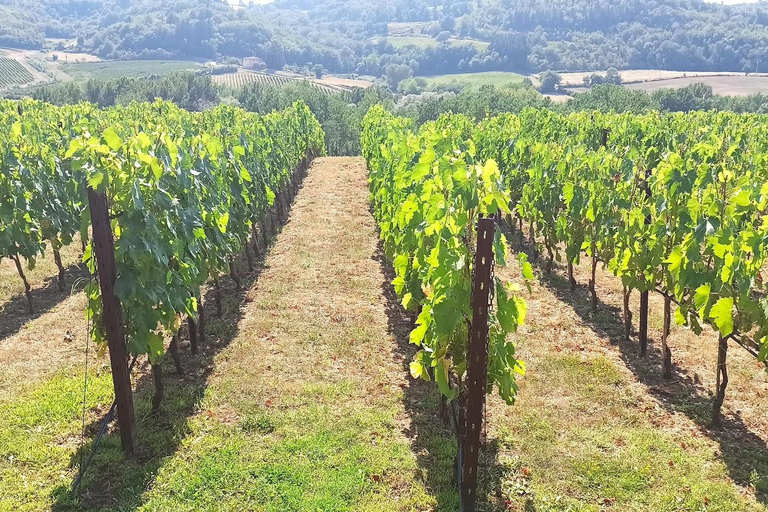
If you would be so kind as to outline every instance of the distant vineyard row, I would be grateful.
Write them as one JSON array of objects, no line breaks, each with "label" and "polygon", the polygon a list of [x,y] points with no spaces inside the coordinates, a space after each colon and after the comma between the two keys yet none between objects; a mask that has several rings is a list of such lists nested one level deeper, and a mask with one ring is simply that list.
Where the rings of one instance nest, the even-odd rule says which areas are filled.
[{"label": "distant vineyard row", "polygon": [[334,94],[342,92],[346,90],[344,87],[327,85],[308,79],[263,73],[249,72],[240,72],[213,76],[214,83],[232,88],[239,88],[251,83],[262,83],[268,85],[280,87],[299,82],[305,82],[310,84],[327,94]]},{"label": "distant vineyard row", "polygon": [[17,60],[5,57],[0,57],[0,88],[4,88],[16,85],[22,85],[33,81],[35,79],[30,72]]}]

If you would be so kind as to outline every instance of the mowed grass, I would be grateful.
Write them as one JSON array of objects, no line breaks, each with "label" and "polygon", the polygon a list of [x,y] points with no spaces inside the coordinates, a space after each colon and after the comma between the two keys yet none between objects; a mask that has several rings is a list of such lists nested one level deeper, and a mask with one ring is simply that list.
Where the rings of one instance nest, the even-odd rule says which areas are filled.
[{"label": "mowed grass", "polygon": [[661,412],[634,392],[630,383],[614,363],[604,356],[561,354],[551,353],[530,361],[528,374],[523,382],[519,403],[510,409],[495,400],[490,428],[495,439],[496,462],[485,469],[498,477],[485,491],[491,497],[496,492],[499,498],[489,510],[504,510],[504,505],[515,511],[583,510],[588,511],[615,510],[670,511],[749,511],[766,510],[763,505],[744,495],[728,476],[728,469],[718,455],[717,447],[708,439],[692,430],[669,428]]},{"label": "mowed grass", "polygon": [[522,75],[511,72],[482,72],[478,73],[468,73],[441,75],[437,75],[423,78],[427,79],[428,87],[433,89],[448,86],[455,86],[474,89],[486,85],[492,85],[498,87],[511,84],[521,83],[526,78]]},{"label": "mowed grass", "polygon": [[[74,456],[83,441],[81,434],[81,421],[84,380],[85,373],[75,371],[61,372],[29,392],[18,395],[11,400],[0,401],[0,512],[46,510],[52,508],[60,489],[69,485],[76,474]],[[98,373],[91,371],[88,381],[88,398],[87,402],[88,420],[92,419],[110,407],[113,398],[111,375],[107,372]]]},{"label": "mowed grass", "polygon": [[77,81],[86,81],[90,79],[109,80],[125,77],[136,78],[146,78],[154,75],[161,76],[183,71],[193,71],[202,67],[198,63],[191,61],[159,60],[128,60],[126,61],[110,61],[83,63],[66,63],[61,65],[62,71]]}]

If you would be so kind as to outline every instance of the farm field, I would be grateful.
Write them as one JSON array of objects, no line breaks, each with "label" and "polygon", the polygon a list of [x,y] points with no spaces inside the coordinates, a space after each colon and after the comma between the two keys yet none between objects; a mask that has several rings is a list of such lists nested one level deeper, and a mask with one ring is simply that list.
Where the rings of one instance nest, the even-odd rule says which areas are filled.
[{"label": "farm field", "polygon": [[477,73],[470,73],[439,75],[424,77],[427,81],[428,87],[433,88],[444,86],[457,85],[470,88],[478,88],[484,85],[493,85],[499,87],[509,84],[520,83],[525,79],[525,76],[516,73],[508,72],[481,72]]},{"label": "farm field", "polygon": [[0,88],[4,88],[15,85],[24,85],[34,80],[33,76],[19,61],[10,58],[0,57]]},{"label": "farm field", "polygon": [[387,22],[387,31],[389,36],[401,37],[408,36],[416,36],[423,37],[424,31],[428,29],[429,25],[429,22]]},{"label": "farm field", "polygon": [[[752,74],[748,75],[725,72],[686,72],[655,70],[624,70],[620,72],[624,86],[630,89],[641,90],[648,92],[669,88],[681,88],[696,83],[703,83],[712,87],[714,94],[730,96],[743,96],[768,92],[768,75],[762,74]],[[561,73],[562,80],[561,85],[574,93],[581,93],[589,91],[589,88],[583,86],[583,78],[593,74],[591,71],[587,73]],[[532,75],[532,79],[538,83],[536,75]]]},{"label": "farm field", "polygon": [[328,94],[333,94],[358,88],[367,88],[372,86],[372,82],[365,80],[340,78],[331,76],[325,76],[320,79],[312,78],[284,73],[264,73],[241,70],[236,73],[219,74],[211,76],[214,82],[225,87],[238,88],[250,83],[263,83],[267,85],[282,86],[299,82],[307,82]]},{"label": "farm field", "polygon": [[651,92],[665,88],[681,88],[696,83],[703,83],[712,87],[713,93],[728,96],[744,96],[762,93],[768,93],[768,76],[742,76],[715,76],[695,78],[690,77],[642,83],[636,83],[626,84],[627,88],[632,89],[643,90],[647,92]]},{"label": "farm field", "polygon": [[24,64],[23,58],[19,59],[15,52],[0,51],[0,89],[5,89],[11,87],[15,87],[28,85],[36,80],[36,73]]},{"label": "farm field", "polygon": [[[386,38],[389,43],[393,45],[397,50],[408,46],[415,46],[421,48],[437,47],[439,43],[436,39],[428,36],[391,36]],[[447,42],[453,46],[470,45],[474,46],[480,51],[484,51],[489,47],[489,43],[473,39],[464,39],[451,38]]]},{"label": "farm field", "polygon": [[110,80],[122,77],[145,78],[155,75],[167,75],[175,72],[195,70],[201,67],[198,63],[191,61],[159,60],[134,60],[130,61],[105,61],[97,62],[65,63],[60,65],[60,70],[68,76],[77,81],[86,81],[90,79],[105,80]]},{"label": "farm field", "polygon": [[280,74],[264,73],[245,71],[238,71],[240,72],[215,75],[212,76],[213,81],[218,84],[226,87],[235,88],[239,88],[251,83],[260,83],[279,87],[288,85],[294,83],[306,82],[316,87],[327,94],[332,94],[341,92],[347,90],[348,86],[340,84],[323,83],[322,81],[303,77],[297,77]]},{"label": "farm field", "polygon": [[[328,510],[456,510],[458,506],[452,471],[455,441],[437,417],[436,386],[408,377],[408,364],[415,348],[408,344],[409,320],[392,294],[390,265],[383,260],[374,221],[367,212],[366,170],[360,158],[324,158],[314,162],[294,203],[288,221],[253,274],[238,262],[246,290],[238,294],[229,279],[222,280],[226,298],[223,317],[215,317],[212,299],[208,301],[210,340],[197,357],[181,350],[186,376],[177,376],[168,360],[167,403],[158,420],[148,415],[151,386],[146,365],[137,372],[137,409],[146,452],[160,454],[150,459],[125,460],[117,434],[111,430],[96,457],[93,473],[104,476],[87,478],[82,499],[73,501],[65,491],[82,456],[80,422],[83,375],[82,292],[67,298],[13,335],[0,338],[0,383],[13,383],[13,393],[0,395],[0,510],[14,510],[23,502],[26,510],[181,510],[185,509]],[[671,338],[679,377],[670,383],[659,378],[660,300],[651,299],[651,360],[640,363],[633,343],[624,342],[615,312],[621,301],[621,284],[603,269],[598,272],[597,291],[602,302],[597,314],[591,315],[585,286],[571,292],[561,267],[551,275],[537,268],[528,300],[528,321],[514,337],[527,367],[516,405],[510,407],[492,394],[488,410],[488,443],[482,459],[481,509],[486,511],[561,510],[615,510],[696,510],[706,501],[708,510],[765,510],[768,425],[753,400],[768,393],[765,373],[748,354],[734,350],[725,429],[713,430],[706,426],[708,395],[714,379],[713,354],[717,346],[674,327]],[[111,385],[103,358],[91,360],[87,424],[94,428],[111,400]],[[576,279],[584,284],[589,274],[588,263],[576,266]],[[528,245],[510,234],[512,250],[530,252]],[[502,278],[518,279],[516,268],[500,269]],[[76,334],[71,342],[61,342],[64,327]],[[42,346],[30,353],[31,339]]]},{"label": "farm field", "polygon": [[[684,71],[660,70],[639,69],[637,70],[621,70],[619,73],[624,83],[648,82],[661,81],[682,78],[715,77],[745,77],[744,73],[722,72],[706,72]],[[595,73],[605,75],[604,71],[600,72],[568,72],[560,73],[562,80],[562,86],[579,87],[583,86],[583,79]],[[750,74],[749,77],[762,76],[767,76],[763,74]],[[539,75],[533,75],[534,78]]]},{"label": "farm field", "polygon": [[[766,511],[768,507],[768,421],[759,405],[768,392],[766,314],[761,271],[767,258],[768,224],[756,222],[768,201],[763,175],[768,167],[748,157],[768,144],[759,116],[728,113],[646,114],[561,113],[536,109],[474,121],[452,114],[420,126],[375,104],[362,120],[361,157],[324,158],[322,126],[303,102],[262,116],[226,104],[197,114],[162,101],[99,110],[88,104],[60,107],[32,101],[2,103],[4,146],[22,165],[6,165],[0,177],[3,210],[0,285],[0,510],[71,510],[456,511],[468,498],[457,490],[457,453],[479,456],[477,489],[478,511]],[[135,441],[124,414],[108,428],[78,491],[70,490],[116,400],[119,414],[135,410]],[[693,148],[676,136],[690,129],[701,135]],[[633,154],[645,155],[647,166],[622,165]],[[487,357],[487,374],[475,374],[481,357]],[[129,360],[132,376],[115,387]],[[82,247],[77,233],[87,233],[92,242]],[[47,146],[37,142],[69,139],[69,143]]]}]

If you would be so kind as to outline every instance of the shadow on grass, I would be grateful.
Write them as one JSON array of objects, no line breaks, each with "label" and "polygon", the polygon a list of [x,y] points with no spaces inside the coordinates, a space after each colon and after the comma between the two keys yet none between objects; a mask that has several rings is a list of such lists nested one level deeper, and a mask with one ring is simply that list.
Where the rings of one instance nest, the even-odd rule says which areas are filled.
[{"label": "shadow on grass", "polygon": [[513,251],[528,254],[532,264],[538,268],[540,283],[545,286],[561,301],[570,305],[585,325],[597,335],[608,340],[619,349],[620,357],[627,366],[669,412],[684,414],[696,424],[702,433],[719,444],[719,457],[726,466],[730,477],[741,487],[754,487],[757,500],[768,505],[768,444],[750,429],[738,413],[724,415],[721,428],[712,428],[711,421],[713,394],[700,383],[699,378],[688,369],[675,365],[673,352],[672,381],[664,380],[662,374],[662,356],[659,340],[648,339],[647,357],[640,357],[637,340],[625,338],[621,307],[601,301],[598,289],[597,311],[593,314],[588,287],[580,282],[572,291],[568,279],[557,266],[548,274],[546,258],[533,261],[531,247],[523,241],[519,231],[512,233],[504,228]]},{"label": "shadow on grass", "polygon": [[34,313],[30,314],[28,310],[28,304],[26,296],[23,292],[12,297],[0,308],[0,342],[16,334],[27,324],[53,309],[57,305],[72,295],[82,290],[88,277],[88,273],[84,265],[73,264],[65,268],[65,291],[59,291],[57,276],[46,278],[44,285],[31,290]]},{"label": "shadow on grass", "polygon": [[[190,431],[189,420],[199,412],[199,404],[208,386],[208,380],[215,367],[214,358],[236,338],[246,303],[246,295],[265,267],[264,258],[269,248],[269,242],[266,248],[260,245],[260,257],[254,257],[253,271],[249,271],[244,256],[235,261],[242,287],[238,290],[230,277],[220,279],[223,315],[216,317],[215,291],[212,286],[206,291],[203,301],[206,320],[206,343],[199,343],[199,352],[194,356],[188,348],[180,351],[184,375],[177,374],[170,356],[163,359],[165,391],[160,413],[156,417],[151,414],[151,399],[154,393],[154,383],[147,361],[133,372],[140,374],[135,383],[134,403],[137,421],[138,450],[133,457],[126,457],[121,449],[120,438],[114,421],[103,439],[77,493],[71,493],[71,482],[56,488],[53,492],[54,511],[108,510],[134,510],[143,505],[143,493],[152,487],[154,478],[166,459],[174,454]],[[100,415],[86,427],[87,443],[71,457],[70,468],[78,468],[88,455],[106,415]],[[270,242],[279,234],[283,226],[276,223],[276,232]],[[185,326],[180,333],[180,339],[185,339],[188,334]],[[288,214],[286,223],[291,222]]]},{"label": "shadow on grass", "polygon": [[[457,481],[457,443],[455,430],[444,423],[439,414],[439,393],[435,383],[414,379],[409,376],[407,386],[404,390],[404,406],[412,422],[405,434],[411,441],[412,452],[416,455],[422,478],[427,488],[437,499],[437,511],[459,511],[459,493]],[[396,350],[403,356],[403,373],[409,374],[409,364],[418,348],[409,342],[409,334],[413,327],[413,319],[403,309],[391,283],[395,276],[393,268],[384,255],[383,244],[380,239],[375,257],[380,266],[385,279],[383,291],[388,322],[388,330],[397,340]],[[503,472],[498,462],[499,446],[494,440],[482,446],[480,458],[477,511],[506,511],[506,507],[499,508],[492,498],[502,495],[500,489]]]}]

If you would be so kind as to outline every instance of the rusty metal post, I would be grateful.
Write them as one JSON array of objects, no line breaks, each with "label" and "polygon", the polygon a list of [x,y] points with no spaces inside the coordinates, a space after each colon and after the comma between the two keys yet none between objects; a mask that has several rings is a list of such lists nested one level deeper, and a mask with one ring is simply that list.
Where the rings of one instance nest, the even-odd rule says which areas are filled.
[{"label": "rusty metal post", "polygon": [[495,218],[480,218],[477,227],[477,247],[475,255],[473,283],[472,306],[473,315],[469,339],[467,360],[468,364],[464,424],[464,438],[462,448],[461,487],[460,491],[464,512],[475,512],[476,502],[478,460],[484,401],[486,390],[488,358],[488,314],[490,291],[492,285],[493,245],[495,230]]},{"label": "rusty metal post", "polygon": [[124,451],[130,454],[134,452],[136,441],[135,415],[132,390],[128,365],[128,356],[123,327],[121,304],[114,292],[116,277],[113,234],[111,228],[107,198],[105,194],[97,192],[89,187],[88,194],[92,225],[93,249],[95,253],[103,307],[102,320],[108,343],[121,441]]}]

